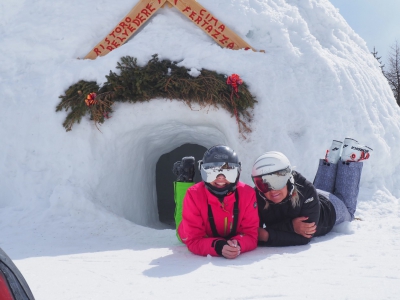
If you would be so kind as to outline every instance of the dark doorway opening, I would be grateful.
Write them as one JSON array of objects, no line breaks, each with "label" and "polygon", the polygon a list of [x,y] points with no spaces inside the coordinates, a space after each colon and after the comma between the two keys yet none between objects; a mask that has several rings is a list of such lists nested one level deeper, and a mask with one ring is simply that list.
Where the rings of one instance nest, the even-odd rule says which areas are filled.
[{"label": "dark doorway opening", "polygon": [[175,206],[174,199],[174,190],[173,183],[177,177],[172,172],[173,165],[176,161],[180,161],[184,156],[194,156],[196,161],[195,169],[196,171],[194,179],[195,183],[201,181],[201,177],[197,167],[197,161],[202,159],[204,154],[207,149],[205,147],[195,144],[185,144],[168,153],[163,154],[158,161],[156,167],[156,179],[157,203],[160,222],[167,224],[171,228],[175,228],[174,215]]}]

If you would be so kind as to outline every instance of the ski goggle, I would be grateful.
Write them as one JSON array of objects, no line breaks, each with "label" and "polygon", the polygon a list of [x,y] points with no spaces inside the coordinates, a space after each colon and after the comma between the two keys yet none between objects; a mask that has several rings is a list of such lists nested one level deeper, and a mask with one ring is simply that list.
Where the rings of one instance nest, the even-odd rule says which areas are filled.
[{"label": "ski goggle", "polygon": [[291,171],[290,167],[287,167],[287,168],[266,174],[261,175],[253,177],[252,176],[253,181],[257,188],[257,189],[263,193],[267,193],[271,190],[279,190],[285,187],[290,176]]},{"label": "ski goggle", "polygon": [[218,175],[222,174],[231,184],[235,182],[240,171],[240,164],[234,163],[222,162],[204,163],[203,164],[201,160],[199,163],[199,167],[201,171],[201,176],[203,181],[210,183],[216,179]]}]

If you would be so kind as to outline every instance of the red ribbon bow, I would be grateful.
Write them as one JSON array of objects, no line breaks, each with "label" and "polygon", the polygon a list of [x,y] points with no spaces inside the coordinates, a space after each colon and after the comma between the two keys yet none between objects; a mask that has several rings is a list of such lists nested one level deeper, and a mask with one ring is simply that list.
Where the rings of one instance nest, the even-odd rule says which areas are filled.
[{"label": "red ribbon bow", "polygon": [[89,106],[96,104],[97,104],[97,101],[95,99],[97,95],[96,93],[89,93],[87,96],[86,100],[85,101],[86,105]]},{"label": "red ribbon bow", "polygon": [[232,74],[232,75],[228,77],[226,82],[227,84],[232,86],[232,89],[230,97],[231,102],[234,109],[234,113],[238,124],[239,124],[239,119],[238,112],[237,110],[235,101],[233,99],[233,94],[235,94],[237,98],[239,98],[238,91],[238,85],[239,85],[243,84],[243,80],[236,74]]},{"label": "red ribbon bow", "polygon": [[233,74],[227,78],[227,84],[232,86],[233,90],[234,88],[235,93],[238,93],[238,85],[240,85],[244,82],[243,81],[237,74]]}]

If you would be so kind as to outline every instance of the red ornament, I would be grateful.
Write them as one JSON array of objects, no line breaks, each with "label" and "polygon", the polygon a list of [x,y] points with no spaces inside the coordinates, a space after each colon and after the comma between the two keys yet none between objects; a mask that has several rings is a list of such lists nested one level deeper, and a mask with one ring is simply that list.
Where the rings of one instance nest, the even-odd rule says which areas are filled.
[{"label": "red ornament", "polygon": [[96,93],[89,93],[87,96],[86,100],[85,101],[86,105],[89,106],[97,104],[97,101],[95,99],[97,95]]},{"label": "red ornament", "polygon": [[233,94],[235,94],[237,98],[239,98],[238,91],[238,85],[239,85],[243,84],[243,80],[237,74],[233,74],[227,78],[227,84],[232,86],[232,89],[230,98],[232,105],[234,109],[234,113],[238,124],[239,124],[239,118],[235,102],[233,100]]},{"label": "red ornament", "polygon": [[234,88],[235,93],[238,93],[238,85],[239,85],[243,84],[243,80],[237,74],[233,74],[227,78],[227,84],[232,86],[233,90]]}]

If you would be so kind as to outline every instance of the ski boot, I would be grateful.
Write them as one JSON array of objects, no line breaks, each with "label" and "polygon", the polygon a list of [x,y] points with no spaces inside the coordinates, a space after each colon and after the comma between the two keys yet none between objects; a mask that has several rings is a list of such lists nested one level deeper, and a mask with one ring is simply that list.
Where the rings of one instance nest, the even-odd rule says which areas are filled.
[{"label": "ski boot", "polygon": [[374,150],[369,147],[364,145],[360,145],[356,140],[349,138],[344,139],[343,148],[341,159],[344,162],[357,162],[361,161],[366,160],[370,157],[370,152]]},{"label": "ski boot", "polygon": [[330,163],[336,164],[339,160],[341,155],[342,146],[343,144],[341,141],[333,140],[332,144],[329,150],[326,151],[325,160],[325,162]]}]

